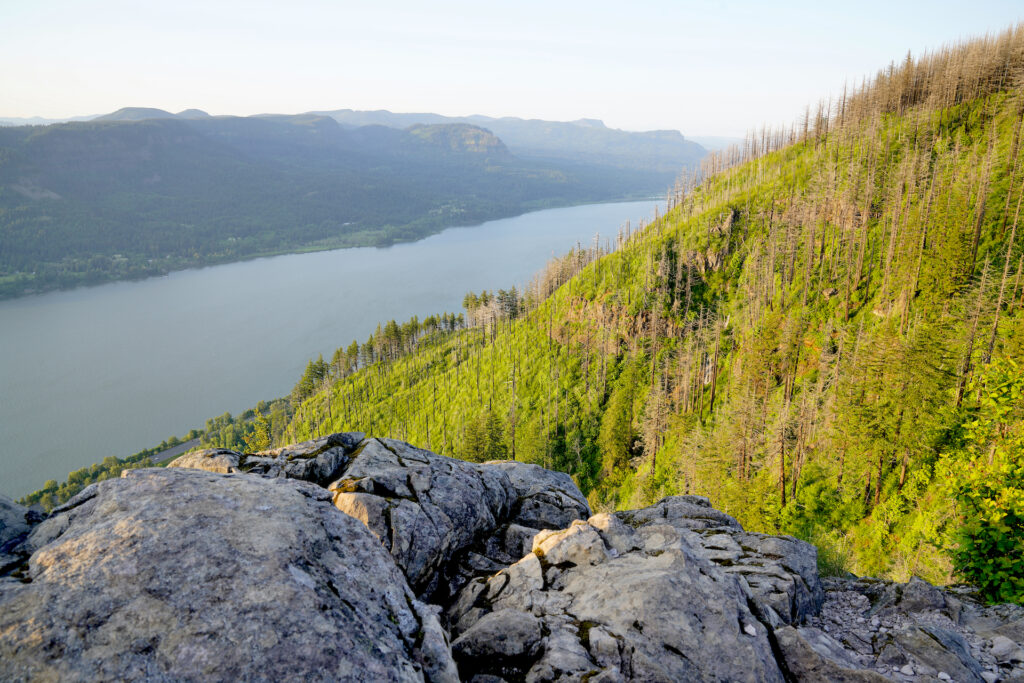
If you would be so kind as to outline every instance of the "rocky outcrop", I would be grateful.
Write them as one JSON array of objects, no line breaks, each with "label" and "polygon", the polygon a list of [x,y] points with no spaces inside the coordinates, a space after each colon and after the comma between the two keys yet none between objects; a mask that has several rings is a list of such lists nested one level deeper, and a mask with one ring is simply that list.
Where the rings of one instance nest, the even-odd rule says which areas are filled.
[{"label": "rocky outcrop", "polygon": [[484,464],[485,469],[502,471],[507,476],[515,492],[515,498],[510,521],[523,527],[538,529],[560,529],[568,526],[575,520],[587,518],[590,514],[589,504],[569,475],[545,469],[536,465],[512,461],[491,461]]},{"label": "rocky outcrop", "polygon": [[302,482],[178,469],[127,470],[124,478],[90,486],[32,532],[28,582],[0,587],[0,680],[374,680],[389,681],[456,680],[445,636],[430,608],[418,602],[386,552],[362,524],[332,507],[327,490]]},{"label": "rocky outcrop", "polygon": [[[1024,650],[1020,649],[1023,634],[1014,631],[1024,614],[1024,607],[1009,605],[984,607],[966,594],[958,594],[940,589],[918,579],[903,584],[868,578],[857,579],[827,579],[823,581],[826,598],[821,611],[808,617],[804,624],[779,632],[782,649],[791,668],[839,666],[897,681],[934,681],[943,680],[984,682],[1024,680]],[[1019,661],[1004,655],[1000,647],[1020,651]],[[1000,641],[1002,633],[1016,633],[1018,640]]]},{"label": "rocky outcrop", "polygon": [[24,543],[33,525],[42,520],[42,513],[19,504],[6,496],[0,495],[0,572],[12,569],[24,560],[27,554]]},{"label": "rocky outcrop", "polygon": [[378,537],[418,593],[433,595],[439,591],[447,594],[451,561],[457,554],[493,532],[508,519],[516,498],[516,492],[507,476],[500,470],[440,456],[391,439],[369,439],[360,445],[341,475],[329,485],[335,507],[363,522]]},{"label": "rocky outcrop", "polygon": [[817,551],[812,545],[789,536],[775,536],[746,532],[734,518],[712,508],[708,499],[700,496],[678,496],[665,499],[648,508],[616,513],[622,520],[635,527],[657,523],[668,524],[677,530],[691,547],[701,550],[700,554],[717,565],[725,572],[737,576],[752,596],[760,618],[773,627],[783,624],[799,623],[819,610],[824,598],[817,570]]},{"label": "rocky outcrop", "polygon": [[252,454],[245,454],[227,449],[209,449],[195,451],[184,455],[169,463],[167,467],[197,469],[218,473],[230,473],[239,472],[257,474],[267,477],[279,477],[292,478],[327,486],[350,461],[349,456],[366,436],[362,433],[339,433],[296,444]]},{"label": "rocky outcrop", "polygon": [[[802,550],[814,558],[814,549],[790,538],[771,548],[780,555],[741,549],[718,555],[719,565],[703,552],[702,540],[715,547],[724,543],[720,536],[744,535],[737,521],[711,508],[705,498],[678,497],[664,500],[650,508],[613,515],[599,514],[561,530],[542,532],[534,537],[530,555],[488,578],[474,580],[460,592],[447,615],[455,641],[453,647],[463,678],[479,675],[531,680],[688,680],[783,681],[772,647],[771,631],[760,616],[772,609],[757,596],[778,603],[786,599],[785,615],[791,614],[789,599],[799,592],[755,591],[733,567],[751,567],[754,576],[784,577],[786,588],[804,584],[804,578],[791,565],[802,569]],[[515,648],[489,635],[502,624],[517,636]],[[528,616],[537,622],[536,627],[524,628]],[[816,572],[809,578],[819,591]]]},{"label": "rocky outcrop", "polygon": [[418,595],[435,600],[444,600],[475,575],[493,573],[527,553],[533,535],[542,528],[561,528],[574,520],[589,516],[589,505],[569,476],[524,463],[498,462],[480,465],[437,455],[394,439],[366,439],[363,433],[342,433],[255,454],[245,454],[223,449],[201,450],[182,456],[168,466],[222,473],[244,473],[306,480],[328,488],[338,509],[362,521],[381,541]]},{"label": "rocky outcrop", "polygon": [[966,593],[942,590],[916,579],[904,585],[872,579],[819,579],[814,547],[791,537],[751,533],[700,496],[673,496],[641,510],[594,514],[569,476],[518,462],[470,463],[443,457],[395,440],[340,434],[251,455],[219,449],[187,453],[165,469],[129,470],[121,479],[90,486],[47,518],[0,498],[0,680],[195,680],[199,679],[509,681],[1011,681],[1024,675],[1024,607],[983,607]]}]

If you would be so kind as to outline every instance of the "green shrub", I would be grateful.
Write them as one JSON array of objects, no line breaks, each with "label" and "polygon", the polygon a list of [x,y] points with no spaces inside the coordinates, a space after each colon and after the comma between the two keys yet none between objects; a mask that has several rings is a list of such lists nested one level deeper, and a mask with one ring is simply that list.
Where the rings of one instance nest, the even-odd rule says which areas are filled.
[{"label": "green shrub", "polygon": [[960,427],[962,443],[946,460],[946,473],[950,491],[957,503],[961,523],[951,533],[954,567],[960,576],[977,587],[984,598],[993,602],[1024,602],[1024,431],[1021,427],[1020,414],[1024,409],[1024,378],[1017,364],[1011,361],[1001,361],[987,366],[970,386],[970,392],[978,396],[977,405],[965,411]]}]

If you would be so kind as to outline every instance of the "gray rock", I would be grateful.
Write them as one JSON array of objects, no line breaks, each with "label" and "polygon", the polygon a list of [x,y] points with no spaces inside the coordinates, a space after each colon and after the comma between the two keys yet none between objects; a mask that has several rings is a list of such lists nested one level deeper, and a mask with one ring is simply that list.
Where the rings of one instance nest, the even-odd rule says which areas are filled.
[{"label": "gray rock", "polygon": [[653,522],[667,523],[680,528],[696,530],[716,529],[742,531],[742,527],[734,518],[711,507],[708,499],[701,496],[676,496],[665,498],[652,506],[638,510],[617,512],[616,515],[627,524],[635,528]]},{"label": "gray rock", "polygon": [[586,500],[568,475],[522,463],[503,461],[479,465],[440,456],[391,439],[366,439],[362,433],[332,435],[255,454],[243,454],[221,449],[189,453],[170,465],[219,472],[244,472],[261,476],[295,478],[330,488],[337,508],[363,522],[383,543],[418,594],[443,601],[474,576],[489,574],[514,562],[530,551],[533,534],[543,528],[561,528],[590,513]]},{"label": "gray rock", "polygon": [[889,679],[873,671],[862,668],[850,660],[842,646],[822,632],[812,629],[795,628],[789,625],[775,630],[775,637],[785,666],[790,675],[798,681],[828,681],[836,683],[879,683]]},{"label": "gray rock", "polygon": [[[6,499],[0,503],[0,601],[0,679],[178,679],[458,680],[488,683],[507,681],[737,680],[854,681],[900,680],[1013,681],[1024,673],[1024,607],[980,605],[967,588],[941,589],[916,579],[904,585],[871,578],[818,578],[815,548],[792,537],[750,533],[699,495],[670,497],[642,510],[593,515],[570,476],[506,460],[479,465],[446,458],[397,441],[341,433],[252,455],[217,449],[186,454],[165,470],[132,470],[120,480],[91,485],[44,520]],[[448,634],[438,620],[443,605]]]},{"label": "gray rock", "polygon": [[[637,525],[634,541],[599,515],[595,525],[578,521],[566,530],[540,534],[533,539],[536,552],[490,578],[482,591],[478,583],[464,589],[473,594],[459,597],[449,614],[454,630],[467,633],[490,614],[512,611],[540,618],[548,635],[541,658],[527,668],[528,660],[512,671],[505,670],[506,677],[529,680],[593,680],[600,675],[602,680],[695,680],[782,681],[782,675],[773,657],[768,633],[748,608],[749,596],[738,581],[699,555],[674,526],[662,523],[666,515],[644,510],[630,520]],[[487,652],[477,651],[473,661],[487,658]],[[455,656],[461,667],[466,665],[458,649]],[[602,526],[613,531],[605,536]]]},{"label": "gray rock", "polygon": [[168,466],[203,470],[218,473],[246,472],[267,477],[282,477],[298,479],[326,486],[340,474],[349,461],[349,456],[366,436],[362,432],[333,434],[304,442],[252,454],[244,454],[226,449],[207,449],[185,454],[171,462]]},{"label": "gray rock", "polygon": [[800,624],[809,616],[818,613],[824,600],[824,593],[817,573],[817,550],[813,545],[789,536],[773,536],[748,532],[731,534],[730,539],[740,547],[737,556],[724,559],[713,554],[713,548],[707,545],[721,535],[701,534],[699,542],[711,560],[723,566],[725,571],[742,576],[747,582],[758,604],[770,608],[785,624]]},{"label": "gray rock", "polygon": [[564,566],[599,565],[610,557],[598,529],[583,521],[575,521],[569,528],[559,531],[542,531],[533,538],[532,553],[547,565]]},{"label": "gray rock", "polygon": [[126,471],[123,478],[94,484],[33,531],[28,583],[0,583],[0,680],[195,680],[199,679],[457,681],[445,636],[433,611],[418,601],[378,541],[362,524],[334,509],[325,490],[304,482],[178,469],[147,469]]},{"label": "gray rock", "polygon": [[517,495],[507,476],[500,469],[477,465],[437,455],[402,442],[388,439],[368,439],[353,453],[342,477],[330,484],[334,502],[339,509],[360,519],[376,534],[416,591],[425,596],[445,596],[449,590],[448,578],[454,558],[497,529],[509,516]]},{"label": "gray rock", "polygon": [[0,494],[0,550],[5,548],[14,541],[21,539],[26,536],[31,527],[29,522],[30,512],[28,508],[17,503],[9,497]]},{"label": "gray rock", "polygon": [[0,494],[0,572],[6,571],[22,561],[29,551],[23,545],[33,525],[41,521],[42,517],[39,513],[17,503],[8,497]]},{"label": "gray rock", "polygon": [[194,469],[223,474],[239,472],[239,466],[243,455],[230,449],[217,448],[200,450],[187,453],[170,462],[166,467],[171,468],[183,468]]},{"label": "gray rock", "polygon": [[669,525],[685,537],[691,546],[701,548],[703,556],[721,566],[724,571],[741,576],[755,598],[760,618],[771,625],[802,623],[808,616],[819,612],[824,596],[817,572],[817,549],[812,545],[789,536],[772,536],[744,531],[735,519],[710,507],[708,499],[697,496],[678,496],[664,499],[655,505],[641,510],[619,512],[615,515],[629,526],[637,527],[647,525],[648,530],[656,523]]},{"label": "gray rock", "polygon": [[579,519],[586,519],[591,514],[588,502],[568,474],[548,470],[536,465],[512,461],[488,461],[484,466],[500,470],[506,474],[515,490],[517,498],[510,517],[510,522],[526,527],[538,529],[562,529]]},{"label": "gray rock", "polygon": [[267,476],[283,476],[312,482],[325,487],[340,475],[349,461],[349,456],[365,438],[365,434],[361,432],[353,433],[337,433],[297,444],[259,452],[246,457],[243,465],[244,471]]},{"label": "gray rock", "polygon": [[[919,580],[901,584],[868,577],[824,579],[826,600],[819,614],[808,619],[814,628],[799,628],[799,633],[820,655],[838,662],[848,669],[866,670],[873,669],[901,680],[902,670],[913,671],[914,680],[945,680],[940,673],[955,681],[1010,680],[1024,673],[1024,667],[1009,661],[999,661],[997,656],[1017,649],[1016,641],[999,641],[1000,630],[1014,628],[1024,609],[1015,605],[985,606],[976,601],[969,587],[937,588]],[[824,648],[808,634],[827,630],[832,646]]]},{"label": "gray rock", "polygon": [[608,546],[610,552],[614,557],[641,548],[637,535],[632,528],[626,525],[616,516],[606,513],[598,513],[587,520],[588,524],[598,530]]},{"label": "gray rock", "polygon": [[1024,617],[1013,619],[1007,619],[997,627],[997,633],[1007,637],[1019,644],[1024,645]]},{"label": "gray rock", "polygon": [[875,589],[866,591],[871,598],[873,606],[870,613],[883,615],[892,614],[918,614],[928,612],[934,612],[946,616],[955,623],[960,622],[962,603],[955,597],[916,577],[912,577],[908,583],[875,582],[873,585],[869,582],[864,585]]},{"label": "gray rock", "polygon": [[974,605],[970,600],[963,602],[967,609],[963,610],[960,622],[969,627],[979,634],[991,639],[996,635],[1007,637],[1021,645],[1024,645],[1024,606],[1013,604],[1005,604],[989,606]]},{"label": "gray rock", "polygon": [[1001,635],[997,635],[992,638],[991,654],[995,657],[998,662],[1007,664],[1020,663],[1024,663],[1024,650],[1016,642],[1005,636]]},{"label": "gray rock", "polygon": [[932,669],[936,675],[938,671],[945,671],[957,681],[972,681],[980,683],[982,668],[970,653],[970,648],[963,638],[956,632],[929,625],[923,624],[919,626],[910,626],[895,633],[895,642],[901,648],[918,664],[915,668],[921,670],[921,663]]},{"label": "gray rock", "polygon": [[532,615],[515,610],[506,609],[490,613],[480,619],[452,644],[452,650],[459,662],[459,671],[463,678],[469,678],[478,674],[505,676],[515,672],[529,669],[542,651],[542,622]]}]

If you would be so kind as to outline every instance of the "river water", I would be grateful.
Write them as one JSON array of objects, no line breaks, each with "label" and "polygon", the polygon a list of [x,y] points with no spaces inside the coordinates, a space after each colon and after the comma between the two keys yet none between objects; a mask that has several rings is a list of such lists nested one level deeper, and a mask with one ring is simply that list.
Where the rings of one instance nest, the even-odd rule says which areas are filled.
[{"label": "river water", "polygon": [[336,347],[366,339],[379,322],[460,310],[465,292],[522,286],[553,256],[568,252],[578,241],[588,246],[596,234],[613,237],[627,219],[635,223],[654,215],[655,201],[642,202],[608,203],[540,211],[471,227],[453,228],[419,241],[385,248],[362,248],[280,256],[185,271],[137,282],[121,282],[0,302],[0,492],[17,497],[110,455],[123,457],[205,424],[206,419],[226,412],[239,413],[263,400],[288,394],[309,360],[321,353],[328,359]]}]

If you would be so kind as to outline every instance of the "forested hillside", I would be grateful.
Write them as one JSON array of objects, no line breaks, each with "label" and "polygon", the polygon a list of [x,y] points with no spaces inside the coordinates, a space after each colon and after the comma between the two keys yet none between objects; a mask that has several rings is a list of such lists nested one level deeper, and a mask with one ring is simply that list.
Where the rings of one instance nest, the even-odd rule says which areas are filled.
[{"label": "forested hillside", "polygon": [[174,114],[152,109],[127,108],[92,121],[46,126],[0,127],[0,297],[129,277],[149,276],[175,269],[288,251],[361,246],[380,246],[419,238],[453,225],[468,225],[544,207],[660,194],[666,185],[659,171],[600,167],[593,164],[526,160],[515,155],[491,132],[470,124],[417,125],[402,130],[377,126],[347,129],[325,116],[211,117],[197,110]]},{"label": "forested hillside", "polygon": [[571,472],[597,508],[635,507],[672,493],[700,493],[753,529],[789,532],[819,543],[825,561],[861,574],[919,575],[936,582],[968,577],[996,598],[1019,600],[1024,593],[1024,458],[1024,330],[1020,212],[1024,185],[1020,156],[1024,94],[1024,30],[1018,29],[891,66],[860,87],[814,109],[790,130],[762,131],[679,182],[668,214],[637,230],[575,251],[550,266],[526,291],[466,296],[465,329],[453,318],[388,325],[366,343],[339,349],[332,362],[312,363],[292,396],[299,408],[282,441],[349,429],[396,437],[469,460],[511,456]]}]

